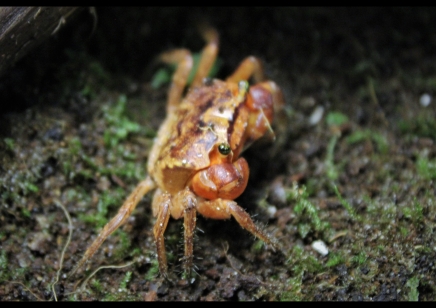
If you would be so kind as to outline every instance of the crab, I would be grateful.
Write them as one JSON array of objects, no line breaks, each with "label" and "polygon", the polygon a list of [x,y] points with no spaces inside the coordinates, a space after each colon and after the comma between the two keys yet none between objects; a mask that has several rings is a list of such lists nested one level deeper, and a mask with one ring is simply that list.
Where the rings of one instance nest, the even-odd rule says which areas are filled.
[{"label": "crab", "polygon": [[[177,49],[161,54],[160,60],[177,65],[169,90],[166,110],[167,115],[159,130],[148,158],[148,177],[140,182],[128,197],[117,213],[105,226],[87,250],[72,272],[73,273],[92,257],[103,242],[126,221],[144,195],[155,190],[152,202],[152,211],[156,220],[153,231],[160,274],[167,278],[168,269],[164,241],[164,235],[170,216],[175,219],[184,219],[184,256],[181,260],[185,272],[189,275],[193,266],[193,241],[197,212],[206,218],[217,219],[227,219],[234,217],[240,226],[274,248],[278,248],[278,242],[255,224],[248,213],[233,200],[243,193],[247,185],[249,174],[249,168],[246,160],[239,155],[250,144],[270,131],[275,107],[283,105],[282,91],[274,82],[265,80],[262,66],[260,60],[252,56],[246,58],[234,72],[224,81],[208,78],[207,76],[217,56],[218,48],[218,32],[212,28],[206,28],[202,34],[206,41],[194,79],[185,96],[183,95],[193,63],[191,53],[185,49]],[[248,82],[251,77],[255,85],[249,86]]]}]

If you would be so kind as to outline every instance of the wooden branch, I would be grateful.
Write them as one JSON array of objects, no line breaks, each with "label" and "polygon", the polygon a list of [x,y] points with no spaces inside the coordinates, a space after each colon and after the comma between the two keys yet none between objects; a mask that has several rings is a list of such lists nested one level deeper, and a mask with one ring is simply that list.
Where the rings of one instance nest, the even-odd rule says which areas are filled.
[{"label": "wooden branch", "polygon": [[71,7],[0,7],[0,75],[4,74],[7,69],[32,49],[51,35],[55,34],[65,24],[72,14],[83,8]]}]

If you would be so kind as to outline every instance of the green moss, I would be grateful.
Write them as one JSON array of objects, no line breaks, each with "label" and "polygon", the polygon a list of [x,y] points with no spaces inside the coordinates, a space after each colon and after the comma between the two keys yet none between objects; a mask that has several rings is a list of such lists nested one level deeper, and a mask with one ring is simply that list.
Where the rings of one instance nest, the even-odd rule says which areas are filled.
[{"label": "green moss", "polygon": [[38,192],[39,190],[39,188],[34,184],[29,182],[25,182],[24,184],[25,190],[24,188],[24,193],[27,194],[29,192]]},{"label": "green moss", "polygon": [[118,259],[122,258],[129,254],[131,254],[131,251],[129,251],[131,244],[130,236],[125,232],[120,229],[118,229],[114,234],[114,236],[118,237],[118,240],[116,249],[114,253],[115,257]]},{"label": "green moss", "polygon": [[6,146],[6,149],[13,152],[15,145],[15,141],[11,138],[4,138],[3,140]]},{"label": "green moss", "polygon": [[339,253],[333,253],[333,252],[329,254],[329,258],[327,262],[326,263],[326,267],[334,267],[340,264],[346,263],[345,262],[345,258]]},{"label": "green moss", "polygon": [[170,82],[172,77],[172,70],[166,67],[165,68],[161,68],[155,72],[155,73],[152,78],[151,82],[151,86],[153,89],[157,89],[161,87],[161,86]]},{"label": "green moss", "polygon": [[344,207],[347,211],[350,216],[353,220],[359,220],[359,218],[357,214],[355,212],[353,208],[349,202],[343,198],[335,184],[332,184],[333,189],[336,195],[340,202]]},{"label": "green moss", "polygon": [[386,246],[382,245],[377,245],[377,249],[379,253],[384,253],[386,250]]},{"label": "green moss", "polygon": [[367,129],[363,130],[360,130],[356,131],[346,138],[346,142],[351,145],[362,142],[363,141],[371,141],[375,144],[378,151],[382,154],[386,154],[388,151],[388,142],[386,138],[387,137],[385,137],[379,133],[373,130]]},{"label": "green moss", "polygon": [[82,151],[82,145],[80,139],[77,137],[73,137],[67,141],[68,143],[67,151],[64,154],[62,158],[62,170],[65,176],[70,180],[72,180],[76,174],[75,163],[79,158],[80,160],[80,154]]},{"label": "green moss", "polygon": [[[376,63],[372,60],[374,59],[365,59],[356,63],[352,70],[352,73],[358,75],[365,75],[372,74],[377,70],[376,67]],[[367,91],[365,88],[364,93],[368,92]]]},{"label": "green moss", "polygon": [[337,179],[339,175],[337,168],[334,163],[334,150],[339,137],[335,135],[329,140],[329,142],[327,148],[325,163],[327,177],[332,181],[338,180]]},{"label": "green moss", "polygon": [[304,240],[311,230],[311,228],[310,224],[303,223],[299,223],[297,228],[300,235]]},{"label": "green moss", "polygon": [[368,258],[367,253],[366,255],[365,251],[361,251],[362,252],[358,252],[360,253],[356,255],[351,258],[351,262],[357,265],[357,266],[361,266],[366,263],[366,262]]},{"label": "green moss", "polygon": [[328,126],[339,126],[348,122],[350,122],[349,121],[348,117],[344,114],[340,112],[329,112],[326,116],[326,122]]},{"label": "green moss", "polygon": [[[140,256],[142,252],[140,248],[138,247],[136,247],[132,249],[130,253],[130,255],[134,257],[138,257]],[[130,246],[130,243],[129,244]]]},{"label": "green moss", "polygon": [[296,301],[303,300],[302,287],[304,274],[307,272],[314,273],[314,274],[322,272],[324,270],[324,266],[318,261],[318,259],[311,255],[300,246],[294,246],[286,263],[292,272],[292,277],[287,280],[285,285],[285,289],[279,295],[279,300],[284,301]]},{"label": "green moss", "polygon": [[3,183],[9,189],[2,191],[1,198],[4,200],[10,199],[15,202],[24,206],[26,205],[22,203],[23,196],[28,196],[39,192],[39,188],[36,184],[40,177],[39,172],[31,169],[19,170],[15,169],[14,172],[13,179],[5,179]]},{"label": "green moss", "polygon": [[132,273],[131,271],[127,271],[123,279],[120,284],[120,289],[124,291],[128,290],[127,289],[127,284],[129,283],[131,279]]},{"label": "green moss", "polygon": [[[138,180],[145,178],[145,170],[142,162],[137,160],[137,155],[123,143],[130,134],[142,132],[140,125],[132,121],[125,115],[126,97],[122,94],[114,105],[106,105],[102,107],[106,128],[103,134],[103,140],[107,148],[105,155],[102,160],[87,154],[82,147],[80,139],[76,137],[72,138],[68,141],[68,151],[62,161],[62,166],[64,173],[70,180],[74,179],[76,175],[80,175],[83,179],[91,179],[95,177],[95,174],[111,176],[116,175],[123,178],[134,178]],[[145,130],[147,135],[150,135],[149,130]],[[81,167],[77,169],[77,164]],[[83,162],[82,165],[77,163]]]},{"label": "green moss", "polygon": [[424,137],[431,138],[436,141],[436,122],[434,116],[430,113],[426,112],[426,113],[413,118],[408,120],[400,120],[398,126],[402,134],[407,134],[414,135],[420,137]]},{"label": "green moss", "polygon": [[118,187],[118,188],[111,190],[102,192],[102,193],[97,204],[97,213],[87,214],[79,214],[79,219],[85,222],[89,223],[94,224],[97,229],[101,229],[108,221],[108,210],[110,206],[115,206],[119,207],[122,202],[124,198],[125,193],[122,188]]},{"label": "green moss", "polygon": [[363,195],[362,199],[367,205],[366,210],[367,214],[373,215],[377,215],[378,212],[379,214],[380,209],[379,204],[375,202],[374,201],[372,198],[367,195]]},{"label": "green moss", "polygon": [[260,252],[263,248],[265,245],[265,243],[264,242],[260,240],[256,240],[251,247],[251,251],[255,253]]},{"label": "green moss", "polygon": [[110,302],[120,301],[124,299],[125,302],[126,300],[126,299],[124,295],[124,291],[123,293],[116,293],[106,292],[104,298],[101,300],[105,301]]},{"label": "green moss", "polygon": [[423,179],[428,180],[435,180],[436,178],[436,159],[430,160],[426,157],[422,156],[419,156],[416,163],[417,172]]},{"label": "green moss", "polygon": [[320,186],[320,182],[319,179],[315,178],[309,178],[306,183],[305,185],[307,194],[310,196],[313,196],[318,191]]},{"label": "green moss", "polygon": [[405,238],[409,235],[409,231],[410,231],[408,227],[400,227],[400,230],[399,230],[402,237]]},{"label": "green moss", "polygon": [[301,198],[308,198],[309,194],[305,186],[303,185],[300,190],[298,184],[294,183],[292,187],[291,188],[286,190],[286,198],[287,202],[291,202],[299,200]]},{"label": "green moss", "polygon": [[111,148],[115,147],[120,141],[125,140],[130,133],[135,133],[139,132],[140,128],[139,124],[128,119],[125,114],[125,110],[127,99],[125,95],[120,95],[115,105],[111,106],[106,105],[103,109],[105,119],[107,123],[107,128],[104,133],[104,139],[105,145]]},{"label": "green moss", "polygon": [[[29,270],[30,269],[26,267],[24,268],[15,268],[11,267],[11,264],[10,264],[6,254],[6,251],[2,250],[0,254],[0,284],[1,282],[12,281],[17,280],[17,281],[23,278]],[[12,271],[11,268],[13,268],[14,269]]]},{"label": "green moss", "polygon": [[68,147],[69,151],[72,156],[78,156],[80,151],[82,147],[82,145],[80,140],[78,137],[74,137],[70,139],[68,143]]},{"label": "green moss", "polygon": [[407,281],[406,286],[409,288],[408,297],[407,299],[410,301],[418,301],[419,299],[419,293],[418,288],[419,284],[419,280],[417,276],[414,276]]},{"label": "green moss", "polygon": [[103,291],[103,287],[98,279],[92,279],[90,284],[91,284],[92,287],[97,291],[101,293]]},{"label": "green moss", "polygon": [[304,250],[298,246],[294,246],[292,250],[289,258],[286,262],[292,271],[292,277],[287,280],[285,286],[286,286],[284,291],[280,293],[279,298],[280,301],[297,301],[302,300],[301,288],[302,286],[302,280],[304,273],[304,267],[300,260],[303,260]]},{"label": "green moss", "polygon": [[324,269],[323,265],[313,256],[312,255],[308,255],[304,257],[306,258],[300,259],[301,263],[301,266],[304,266],[305,270],[312,273],[318,273],[323,271]]},{"label": "green moss", "polygon": [[0,254],[0,282],[3,281],[9,280],[10,278],[8,271],[7,271],[9,267],[8,262],[7,256],[6,255],[6,251],[2,250]]},{"label": "green moss", "polygon": [[29,210],[27,208],[23,208],[22,207],[21,212],[23,215],[24,216],[27,218],[30,218],[31,214]]},{"label": "green moss", "polygon": [[58,71],[58,79],[62,81],[61,87],[60,87],[63,92],[62,96],[67,97],[71,92],[79,90],[80,95],[84,96],[91,100],[95,99],[98,96],[99,92],[109,84],[111,80],[111,76],[103,67],[100,63],[96,61],[89,55],[82,51],[65,50],[65,54],[70,59]]},{"label": "green moss", "polygon": [[294,277],[287,280],[286,283],[289,286],[286,291],[281,292],[281,293],[278,300],[288,302],[295,301],[301,301],[303,298],[301,292],[302,279],[302,275],[299,275]]},{"label": "green moss", "polygon": [[[298,186],[293,186],[295,187],[288,193],[288,200],[296,197],[296,204],[294,208],[295,213],[302,216],[301,219],[308,218],[309,222],[307,223],[303,221],[298,224],[298,229],[302,237],[305,238],[312,228],[316,231],[324,231],[331,226],[326,222],[321,221],[317,208],[307,199],[308,195],[307,194],[304,185],[299,191]],[[297,195],[294,193],[297,192]]]},{"label": "green moss", "polygon": [[148,281],[153,280],[158,276],[159,272],[159,264],[157,258],[153,257],[152,256],[151,262],[151,266],[147,272],[144,278]]},{"label": "green moss", "polygon": [[419,224],[423,222],[424,215],[423,214],[423,208],[420,203],[415,197],[410,207],[404,207],[403,209],[403,213],[405,217],[411,219],[414,224]]},{"label": "green moss", "polygon": [[12,279],[16,281],[18,280],[22,280],[26,274],[27,273],[29,272],[29,268],[27,267],[22,268],[14,269],[14,272],[12,274]]}]

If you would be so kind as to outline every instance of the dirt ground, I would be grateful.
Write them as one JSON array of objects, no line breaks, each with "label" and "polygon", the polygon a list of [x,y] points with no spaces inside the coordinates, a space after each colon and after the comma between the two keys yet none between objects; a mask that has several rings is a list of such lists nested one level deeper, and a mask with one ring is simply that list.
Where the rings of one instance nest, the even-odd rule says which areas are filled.
[{"label": "dirt ground", "polygon": [[[431,100],[436,93],[436,10],[403,8],[390,9],[210,8],[203,9],[97,8],[95,17],[87,9],[26,57],[0,79],[0,301],[61,300],[65,301],[122,300],[201,300],[283,301],[298,300],[379,301],[436,300],[436,187],[436,102]],[[145,196],[125,225],[109,237],[85,268],[72,277],[67,276],[101,228],[116,212],[126,196],[146,174],[145,165],[157,130],[164,117],[169,69],[155,60],[160,52],[183,46],[198,54],[204,44],[196,28],[200,22],[208,22],[220,32],[220,47],[217,78],[226,78],[247,55],[255,55],[264,61],[267,76],[282,88],[287,105],[274,122],[275,142],[254,145],[243,154],[251,167],[248,188],[237,201],[282,245],[282,251],[273,251],[240,227],[234,220],[218,221],[198,217],[195,244],[195,274],[187,279],[181,274],[182,222],[171,219],[165,234],[171,280],[162,280],[158,274],[152,231],[151,196]]]}]

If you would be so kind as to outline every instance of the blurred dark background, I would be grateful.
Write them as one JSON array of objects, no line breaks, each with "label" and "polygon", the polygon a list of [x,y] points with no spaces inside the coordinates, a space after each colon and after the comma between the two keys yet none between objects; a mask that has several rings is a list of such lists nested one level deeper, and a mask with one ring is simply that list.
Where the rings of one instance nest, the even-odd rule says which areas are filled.
[{"label": "blurred dark background", "polygon": [[[252,54],[260,57],[274,68],[280,68],[285,77],[297,79],[300,74],[311,69],[328,73],[332,76],[356,69],[356,63],[363,64],[362,59],[371,59],[367,66],[358,68],[368,73],[389,76],[413,63],[414,58],[434,54],[436,50],[435,20],[436,12],[433,8],[202,8],[96,8],[83,9],[67,22],[62,29],[41,44],[5,73],[0,80],[0,113],[22,110],[36,103],[56,104],[56,101],[48,100],[46,94],[56,92],[63,76],[58,73],[59,68],[71,60],[71,54],[89,56],[96,60],[108,71],[144,81],[151,78],[151,64],[158,53],[176,47],[185,47],[198,52],[204,44],[195,27],[203,21],[216,27],[221,34],[220,55],[225,60],[221,74],[225,74],[232,70],[243,57]],[[430,63],[423,68],[434,72],[435,65]],[[354,74],[350,74],[350,85],[357,81]],[[78,73],[73,65],[70,71],[71,76]],[[425,46],[412,53],[414,46]],[[401,52],[407,50],[407,55]]]}]

